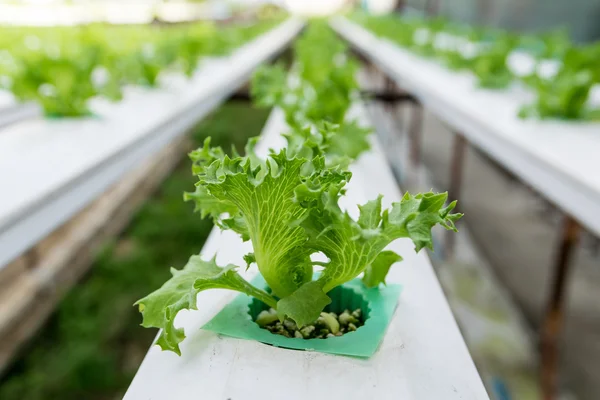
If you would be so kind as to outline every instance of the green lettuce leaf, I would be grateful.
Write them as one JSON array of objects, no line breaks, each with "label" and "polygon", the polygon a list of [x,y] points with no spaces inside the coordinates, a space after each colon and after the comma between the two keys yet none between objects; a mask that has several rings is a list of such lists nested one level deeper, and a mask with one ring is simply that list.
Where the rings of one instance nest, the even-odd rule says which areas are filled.
[{"label": "green lettuce leaf", "polygon": [[392,251],[382,251],[375,259],[372,264],[367,267],[364,273],[363,282],[367,288],[372,288],[376,287],[380,284],[385,284],[385,278],[391,266],[397,262],[402,261],[402,257]]},{"label": "green lettuce leaf", "polygon": [[[456,230],[454,224],[463,214],[450,214],[456,203],[455,201],[444,207],[448,193],[428,193],[413,195],[406,193],[400,203],[394,203],[390,209],[382,211],[381,196],[360,207],[360,215],[357,222],[339,208],[338,201],[343,191],[343,182],[338,185],[331,185],[325,190],[312,188],[307,185],[300,185],[296,191],[297,201],[308,209],[310,213],[299,223],[305,230],[309,238],[307,246],[324,253],[329,259],[323,272],[318,279],[324,293],[356,277],[370,266],[374,265],[367,278],[369,284],[385,282],[385,277],[393,256],[387,254],[377,259],[386,246],[398,238],[408,238],[412,240],[417,251],[425,247],[433,248],[431,229],[438,224],[449,230]],[[298,292],[287,301],[310,304],[310,300]],[[304,308],[301,315],[288,314],[291,319],[301,318],[308,313]],[[287,304],[286,310],[293,312],[301,307]],[[311,311],[311,315],[317,314],[316,306]]]},{"label": "green lettuce leaf", "polygon": [[205,187],[201,185],[197,185],[194,192],[184,192],[184,200],[194,202],[195,206],[194,211],[200,213],[202,218],[210,216],[216,219],[220,217],[222,214],[226,213],[234,215],[238,212],[238,208],[231,202],[220,200],[211,195]]},{"label": "green lettuce leaf", "polygon": [[303,284],[312,279],[312,265],[310,259],[310,249],[305,246],[308,238],[304,230],[295,223],[303,219],[307,211],[294,200],[294,192],[297,186],[310,179],[308,175],[314,164],[303,158],[288,158],[286,149],[277,154],[272,154],[265,163],[253,169],[251,160],[243,157],[231,159],[227,156],[221,161],[214,162],[201,179],[201,184],[206,186],[210,194],[218,200],[233,203],[239,210],[241,218],[245,225],[254,250],[254,258],[261,273],[276,296],[283,297],[290,295]]},{"label": "green lettuce leaf", "polygon": [[186,309],[197,310],[196,298],[198,293],[205,290],[218,288],[235,290],[252,296],[271,306],[276,307],[275,299],[265,292],[253,286],[242,278],[235,270],[236,266],[230,264],[224,267],[217,266],[215,259],[206,262],[198,255],[191,257],[188,262],[182,270],[171,269],[172,277],[162,287],[136,302],[143,317],[142,326],[160,328],[162,330],[156,343],[164,350],[170,350],[180,355],[179,343],[186,338],[183,329],[174,327],[174,320],[179,311]]},{"label": "green lettuce leaf", "polygon": [[277,64],[270,66],[261,66],[253,73],[250,90],[254,104],[260,107],[269,107],[280,106],[286,93],[287,81],[287,72],[285,68],[282,64]]},{"label": "green lettuce leaf", "polygon": [[330,137],[327,150],[327,154],[332,157],[347,157],[353,160],[359,157],[360,154],[370,149],[370,144],[368,138],[372,131],[371,129],[362,127],[355,121],[349,121],[341,124],[335,129]]},{"label": "green lettuce leaf", "polygon": [[316,127],[310,126],[306,126],[301,129],[294,129],[289,133],[284,135],[287,141],[287,146],[291,153],[300,155],[310,159],[319,156],[325,156],[326,167],[333,168],[346,169],[351,163],[355,159],[365,151],[369,150],[370,146],[368,136],[372,133],[371,129],[361,127],[356,121],[346,122],[339,124],[330,123],[325,121],[320,123]]},{"label": "green lettuce leaf", "polygon": [[[195,205],[195,212],[199,212],[202,218],[209,216],[212,218],[214,223],[222,229],[229,229],[239,233],[244,241],[249,240],[248,230],[244,220],[241,216],[240,211],[234,203],[225,199],[221,199],[214,197],[202,183],[198,181],[194,192],[188,192],[184,193],[184,201],[192,201]],[[193,163],[192,168],[192,172],[201,178],[207,174],[209,169],[214,162],[222,163],[226,156],[224,151],[219,147],[210,147],[211,138],[208,137],[201,148],[191,152],[189,155]],[[255,169],[261,166],[265,167],[264,161],[255,154],[254,150],[259,138],[250,138],[245,148],[246,156],[242,158],[250,162],[251,168]],[[242,159],[233,147],[232,151],[234,158]]]},{"label": "green lettuce leaf", "polygon": [[447,199],[447,193],[426,193],[413,196],[407,192],[401,202],[393,204],[391,209],[381,212],[381,196],[360,207],[360,215],[357,223],[346,212],[342,212],[337,204],[338,194],[330,190],[326,199],[325,207],[312,208],[311,216],[302,223],[310,237],[310,244],[324,253],[330,261],[319,279],[324,282],[325,292],[354,278],[365,270],[388,244],[399,238],[408,238],[412,240],[417,252],[424,247],[433,248],[431,229],[438,224],[455,231],[454,223],[462,214],[450,214],[456,203],[454,202],[444,208],[444,204]]},{"label": "green lettuce leaf", "polygon": [[277,306],[278,314],[282,320],[285,316],[291,317],[299,327],[309,324],[316,321],[324,307],[331,303],[331,299],[323,292],[323,284],[319,281],[310,281],[302,286],[289,296],[278,301]]}]

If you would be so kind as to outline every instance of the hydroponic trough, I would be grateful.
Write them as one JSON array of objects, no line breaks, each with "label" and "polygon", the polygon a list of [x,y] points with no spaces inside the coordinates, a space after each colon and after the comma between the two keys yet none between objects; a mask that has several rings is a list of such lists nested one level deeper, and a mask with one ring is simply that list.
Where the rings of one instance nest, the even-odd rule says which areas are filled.
[{"label": "hydroponic trough", "polygon": [[[181,311],[176,320],[176,325],[184,328],[187,337],[181,346],[182,357],[172,352],[162,352],[157,345],[151,348],[125,396],[125,400],[172,399],[235,400],[272,399],[361,399],[366,398],[398,400],[487,400],[488,397],[451,312],[426,253],[415,254],[412,243],[407,240],[393,242],[390,248],[406,256],[403,262],[391,268],[386,281],[403,285],[398,305],[385,337],[375,355],[368,359],[284,349],[249,340],[236,339],[199,329],[238,294],[230,291],[216,290],[201,292],[197,300],[199,311]],[[350,169],[353,173],[343,204],[354,217],[358,212],[357,204],[362,204],[382,193],[385,207],[400,199],[400,192],[378,144],[374,137],[372,149],[354,162]],[[243,256],[252,250],[249,242],[244,243],[236,233],[214,228],[201,253],[206,260],[216,254],[218,265],[234,264],[244,265]],[[280,134],[286,130],[283,113],[276,109],[265,126],[258,153],[265,156],[267,148],[280,148],[285,144]],[[258,273],[254,267],[240,272],[247,280]],[[364,112],[358,108],[358,116],[365,122]]]},{"label": "hydroponic trough", "polygon": [[10,93],[0,89],[0,129],[6,126],[21,120],[41,115],[41,107],[33,103],[19,104]]}]

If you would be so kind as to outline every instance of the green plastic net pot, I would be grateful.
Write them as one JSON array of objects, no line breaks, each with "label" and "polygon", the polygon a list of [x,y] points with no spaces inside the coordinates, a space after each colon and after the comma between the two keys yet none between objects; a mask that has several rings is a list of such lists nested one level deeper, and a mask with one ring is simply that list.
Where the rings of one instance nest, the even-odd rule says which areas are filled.
[{"label": "green plastic net pot", "polygon": [[[324,311],[340,312],[346,309],[352,310],[360,308],[363,314],[364,324],[355,331],[346,333],[341,336],[324,339],[310,339],[290,338],[272,333],[258,326],[254,320],[261,311],[269,307],[263,303],[245,294],[239,295],[202,328],[211,331],[224,335],[237,338],[257,341],[282,348],[311,351],[367,358],[372,356],[376,351],[385,334],[394,312],[402,289],[401,285],[388,285],[383,287],[370,289],[364,286],[360,279],[355,279],[327,293],[333,300]],[[264,288],[267,286],[262,276],[259,275],[252,280],[253,285]]]}]

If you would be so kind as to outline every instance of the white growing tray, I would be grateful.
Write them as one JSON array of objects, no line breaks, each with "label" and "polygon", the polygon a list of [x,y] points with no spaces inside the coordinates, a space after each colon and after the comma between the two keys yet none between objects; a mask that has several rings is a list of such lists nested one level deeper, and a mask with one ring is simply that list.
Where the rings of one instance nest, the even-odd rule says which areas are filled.
[{"label": "white growing tray", "polygon": [[166,145],[175,137],[184,133],[247,81],[255,68],[285,48],[302,28],[303,21],[291,19],[238,49],[230,56],[204,61],[191,80],[169,76],[160,89],[129,88],[124,100],[117,104],[97,104],[95,110],[100,118],[49,120],[40,118],[15,124],[0,131],[0,269],[59,226],[92,201],[131,169]]},{"label": "white growing tray", "polygon": [[0,90],[0,129],[8,125],[21,120],[41,115],[41,109],[37,104],[31,103],[19,104],[11,93],[4,90]]},{"label": "white growing tray", "polygon": [[356,24],[342,17],[333,19],[330,25],[343,37],[384,71],[403,88],[416,95],[425,106],[476,146],[485,152],[580,222],[595,234],[600,235],[600,123],[522,120],[517,117],[519,108],[532,98],[531,93],[519,88],[503,91],[479,90],[471,73],[456,73],[435,62],[423,58],[399,47],[390,41],[378,37]]},{"label": "white growing tray", "polygon": [[[404,284],[396,311],[381,346],[375,355],[368,360],[313,352],[282,349],[252,341],[230,338],[199,329],[238,294],[224,290],[212,290],[200,293],[197,300],[199,311],[182,311],[176,319],[176,325],[184,328],[187,337],[181,346],[182,357],[153,346],[148,353],[124,398],[128,400],[165,400],[169,399],[238,400],[278,399],[297,400],[315,399],[448,400],[489,400],[426,253],[415,254],[413,244],[407,240],[397,240],[389,247],[403,255],[404,261],[391,269],[386,282]],[[343,205],[355,218],[358,213],[357,205],[373,199],[380,193],[384,195],[384,207],[400,199],[401,195],[379,146],[374,137],[372,150],[360,157],[351,168],[353,175]],[[216,254],[219,265],[230,263],[244,266],[243,256],[251,250],[250,242],[245,243],[234,233],[214,228],[201,253],[206,260]],[[283,142],[279,134],[287,130],[282,113],[276,109],[264,129],[259,149],[265,154],[267,148],[280,148]],[[248,280],[258,272],[254,267],[245,272],[242,267],[239,272]],[[361,108],[359,114],[364,122],[365,115]]]}]

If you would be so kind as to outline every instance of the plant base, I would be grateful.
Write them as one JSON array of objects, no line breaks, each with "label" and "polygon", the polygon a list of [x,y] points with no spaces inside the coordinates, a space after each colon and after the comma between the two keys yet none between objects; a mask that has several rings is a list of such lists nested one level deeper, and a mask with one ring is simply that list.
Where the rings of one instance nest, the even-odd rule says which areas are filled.
[{"label": "plant base", "polygon": [[[384,287],[371,289],[366,288],[360,279],[355,279],[329,292],[332,302],[326,311],[332,311],[340,313],[345,309],[353,310],[360,308],[364,314],[364,325],[353,331],[340,336],[329,337],[325,339],[306,339],[297,337],[291,338],[272,333],[268,330],[262,328],[254,322],[259,313],[269,307],[244,294],[239,295],[202,328],[221,334],[237,338],[253,340],[278,347],[368,358],[374,354],[385,334],[386,329],[393,315],[402,287],[398,285],[389,285]],[[257,287],[266,287],[263,277],[259,275],[251,282]]]}]

